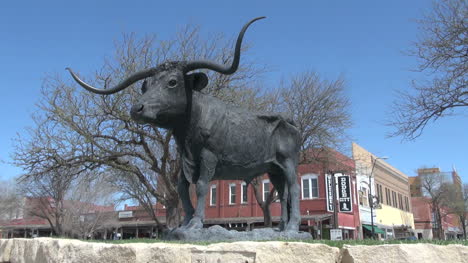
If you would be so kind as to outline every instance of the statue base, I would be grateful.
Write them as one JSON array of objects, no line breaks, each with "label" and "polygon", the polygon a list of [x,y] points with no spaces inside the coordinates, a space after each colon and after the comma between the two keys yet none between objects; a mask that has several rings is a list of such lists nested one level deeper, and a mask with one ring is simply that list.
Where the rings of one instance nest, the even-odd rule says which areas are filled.
[{"label": "statue base", "polygon": [[177,228],[169,232],[166,236],[166,240],[198,241],[250,241],[273,240],[301,240],[312,239],[311,233],[306,232],[284,231],[280,231],[277,229],[269,228],[255,229],[251,231],[244,231],[228,230],[220,226],[216,225],[208,228],[196,229],[191,229]]}]

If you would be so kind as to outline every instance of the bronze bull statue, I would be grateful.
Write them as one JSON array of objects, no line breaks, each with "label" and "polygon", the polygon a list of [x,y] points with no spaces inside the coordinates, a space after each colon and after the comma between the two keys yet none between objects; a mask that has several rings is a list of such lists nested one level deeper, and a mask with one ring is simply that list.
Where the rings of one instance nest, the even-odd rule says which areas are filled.
[{"label": "bronze bull statue", "polygon": [[[230,66],[220,65],[210,61],[172,61],[135,73],[116,86],[109,89],[97,89],[83,82],[68,68],[72,76],[83,88],[98,94],[112,94],[124,89],[136,82],[144,79],[141,98],[131,109],[131,116],[136,122],[153,124],[158,127],[172,130],[181,156],[181,173],[179,177],[178,190],[185,214],[182,229],[195,229],[203,227],[205,200],[211,180],[244,180],[248,184],[255,177],[268,173],[271,181],[278,192],[281,203],[281,218],[280,229],[287,231],[298,231],[300,221],[299,202],[299,188],[296,175],[300,146],[300,135],[293,121],[278,114],[261,114],[227,104],[218,99],[200,92],[208,83],[208,77],[203,73],[190,73],[195,70],[204,69],[213,70],[222,74],[234,74],[239,66],[242,39],[247,28],[254,22],[265,17],[260,17],[252,20],[243,27],[236,42],[234,58]],[[189,183],[196,184],[197,205],[194,210],[189,194]]]}]

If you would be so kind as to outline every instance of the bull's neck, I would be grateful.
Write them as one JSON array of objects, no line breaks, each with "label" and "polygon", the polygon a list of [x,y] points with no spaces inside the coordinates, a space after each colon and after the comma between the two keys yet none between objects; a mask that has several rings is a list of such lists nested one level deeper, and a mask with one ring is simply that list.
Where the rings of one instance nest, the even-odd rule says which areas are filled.
[{"label": "bull's neck", "polygon": [[196,133],[197,126],[201,119],[201,113],[204,106],[207,105],[209,99],[208,96],[203,94],[199,92],[194,91],[192,94],[191,105],[187,109],[183,119],[178,126],[173,129],[175,138],[179,146],[185,142],[188,136],[192,135]]}]

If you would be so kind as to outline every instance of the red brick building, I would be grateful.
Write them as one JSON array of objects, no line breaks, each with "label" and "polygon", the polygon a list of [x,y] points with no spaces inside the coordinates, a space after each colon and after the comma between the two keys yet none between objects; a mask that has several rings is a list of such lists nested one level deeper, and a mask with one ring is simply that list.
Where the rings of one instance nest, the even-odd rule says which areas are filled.
[{"label": "red brick building", "polygon": [[[14,215],[0,220],[0,238],[11,238],[22,237],[26,238],[31,237],[45,237],[53,235],[53,231],[49,222],[48,219],[55,223],[53,214],[57,204],[56,204],[54,199],[50,197],[35,198],[25,197],[22,206],[17,208]],[[83,219],[83,222],[86,217],[104,213],[115,213],[114,206],[104,206],[87,203],[65,200],[62,205],[66,208],[73,208],[76,210],[78,207],[82,213],[76,217],[79,220]]]},{"label": "red brick building", "polygon": [[[330,239],[330,229],[335,226],[334,218],[337,218],[336,227],[342,230],[343,239],[357,239],[360,221],[356,185],[354,161],[335,151],[328,151],[327,155],[320,153],[313,158],[309,163],[298,167],[298,181],[300,188],[300,211],[302,220],[300,230],[312,232],[314,238],[325,239]],[[257,201],[251,183],[248,187],[243,181],[212,181],[207,196],[205,211],[205,225],[221,225],[229,229],[250,230],[254,228],[263,227],[264,223],[263,212]],[[157,228],[153,217],[140,206],[125,206],[123,211],[109,211],[115,214],[116,223],[108,228],[96,234],[95,238],[111,238],[113,232],[119,233],[122,238],[146,237],[147,238],[157,236],[160,229]],[[350,176],[351,196],[352,211],[334,213],[327,210],[327,194],[325,176],[329,171],[340,172]],[[50,228],[46,220],[35,218],[23,218],[16,223],[12,221],[2,226],[9,236],[21,237],[30,235],[32,229],[40,236],[50,235]],[[268,196],[273,187],[266,175],[260,181],[259,189],[263,198]],[[281,210],[279,202],[274,202],[270,205],[273,227],[279,223]],[[162,204],[156,203],[153,208],[155,215],[161,224],[165,224],[166,210]]]},{"label": "red brick building", "polygon": [[437,230],[441,227],[443,235],[441,239],[452,239],[461,238],[463,234],[461,228],[459,219],[457,215],[448,213],[448,209],[441,207],[441,215],[442,226],[437,225],[434,218],[434,214],[431,208],[430,201],[427,197],[412,197],[411,199],[413,214],[414,214],[415,232],[419,240],[420,239],[432,239],[436,237]]},{"label": "red brick building", "polygon": [[[345,174],[351,177],[352,212],[342,213],[337,213],[337,227],[343,230],[343,239],[356,239],[358,235],[358,228],[360,223],[357,199],[356,180],[354,173],[354,161],[337,152],[332,151],[332,162],[328,156],[326,161],[315,161],[311,164],[299,165],[298,170],[298,180],[300,188],[300,211],[302,219],[300,230],[311,232],[315,238],[329,239],[330,230],[333,226],[334,213],[327,211],[327,202],[325,184],[325,174],[330,170],[337,172],[345,170]],[[251,185],[247,186],[243,181],[211,181],[206,203],[206,218],[205,223],[209,225],[219,224],[232,229],[246,230],[263,226],[264,219],[262,210],[258,204]],[[279,202],[273,202],[270,207],[274,226],[279,223],[281,210]],[[261,183],[260,190],[265,197],[273,188],[267,176],[263,176]],[[313,158],[316,160],[325,158]]]}]

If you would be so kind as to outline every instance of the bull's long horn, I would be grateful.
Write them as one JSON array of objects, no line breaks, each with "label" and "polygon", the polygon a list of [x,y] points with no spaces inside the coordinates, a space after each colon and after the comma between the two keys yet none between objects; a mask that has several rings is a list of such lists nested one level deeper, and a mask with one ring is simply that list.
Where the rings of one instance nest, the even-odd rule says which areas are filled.
[{"label": "bull's long horn", "polygon": [[197,69],[208,69],[216,71],[220,73],[227,74],[232,74],[238,69],[240,58],[240,53],[242,40],[245,32],[250,25],[254,22],[261,19],[265,18],[267,17],[257,17],[246,23],[240,32],[236,42],[235,51],[233,59],[231,66],[221,65],[211,61],[203,60],[194,61],[188,62],[185,68],[186,72],[191,71]]},{"label": "bull's long horn", "polygon": [[140,71],[130,76],[114,87],[113,87],[109,89],[98,89],[82,81],[70,68],[66,68],[70,73],[76,82],[85,89],[94,93],[108,95],[108,94],[112,94],[122,90],[126,88],[132,84],[142,79],[146,78],[155,74],[156,70],[155,68],[152,68]]}]

